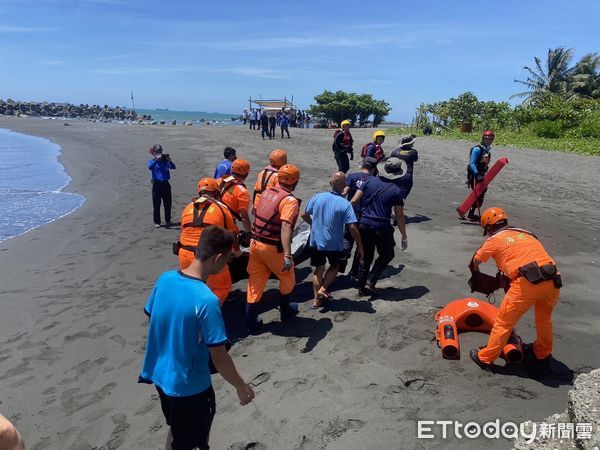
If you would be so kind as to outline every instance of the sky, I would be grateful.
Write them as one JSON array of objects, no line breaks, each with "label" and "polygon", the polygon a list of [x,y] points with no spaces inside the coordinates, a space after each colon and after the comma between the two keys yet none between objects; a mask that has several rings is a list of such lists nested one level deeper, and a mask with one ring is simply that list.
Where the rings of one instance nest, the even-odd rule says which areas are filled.
[{"label": "sky", "polygon": [[482,0],[378,1],[248,1],[158,0],[0,0],[0,98],[27,101],[46,101],[131,106],[130,92],[134,93],[135,107],[231,113],[240,113],[250,97],[266,99],[292,98],[301,110],[314,103],[314,96],[326,90],[368,93],[391,104],[392,110],[387,120],[410,121],[418,104],[444,100],[470,90],[481,100],[510,101],[510,96],[522,89],[513,80],[526,78],[523,66],[532,65],[534,56],[545,57],[549,48],[561,47],[574,48],[576,60],[587,53],[600,51],[600,0]]}]

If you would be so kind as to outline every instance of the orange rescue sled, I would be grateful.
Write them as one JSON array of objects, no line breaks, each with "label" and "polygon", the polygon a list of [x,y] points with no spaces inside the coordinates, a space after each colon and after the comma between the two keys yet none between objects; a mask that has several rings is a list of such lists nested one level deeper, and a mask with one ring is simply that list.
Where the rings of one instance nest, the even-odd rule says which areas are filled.
[{"label": "orange rescue sled", "polygon": [[[437,324],[436,338],[441,348],[442,356],[446,359],[460,359],[460,346],[458,338],[459,333],[465,331],[473,331],[487,333],[491,331],[499,309],[487,302],[474,298],[464,298],[449,303],[434,316]],[[522,340],[513,331],[508,342],[503,349],[502,357],[509,363],[517,363],[523,360]]]}]

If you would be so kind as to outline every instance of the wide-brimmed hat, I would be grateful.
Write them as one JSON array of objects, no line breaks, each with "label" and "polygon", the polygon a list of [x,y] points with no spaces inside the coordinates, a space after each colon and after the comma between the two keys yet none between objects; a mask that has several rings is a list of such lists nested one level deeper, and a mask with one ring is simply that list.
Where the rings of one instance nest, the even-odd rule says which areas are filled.
[{"label": "wide-brimmed hat", "polygon": [[400,138],[400,142],[399,143],[401,147],[410,146],[414,145],[416,135],[405,135]]},{"label": "wide-brimmed hat", "polygon": [[384,159],[378,163],[377,168],[380,177],[390,180],[395,180],[404,176],[406,172],[406,163],[399,158],[395,157],[391,157]]}]

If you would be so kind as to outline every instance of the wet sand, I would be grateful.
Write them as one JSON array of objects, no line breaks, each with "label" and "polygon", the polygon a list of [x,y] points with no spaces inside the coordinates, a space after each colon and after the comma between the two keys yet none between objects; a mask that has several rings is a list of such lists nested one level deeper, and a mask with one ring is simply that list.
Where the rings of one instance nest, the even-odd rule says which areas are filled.
[{"label": "wet sand", "polygon": [[[597,195],[600,158],[540,151],[493,148],[493,158],[507,156],[510,162],[487,193],[486,204],[504,206],[515,225],[533,230],[558,262],[565,283],[555,314],[555,375],[541,382],[528,378],[523,370],[508,370],[500,374],[485,374],[469,360],[468,349],[484,344],[487,336],[473,333],[461,335],[462,358],[458,361],[443,360],[435,342],[433,316],[440,306],[469,294],[467,262],[483,240],[480,227],[459,220],[454,210],[467,194],[464,182],[469,143],[418,139],[419,161],[415,168],[415,185],[407,203],[409,249],[398,252],[379,284],[381,298],[371,302],[359,297],[345,277],[338,278],[329,308],[310,311],[310,270],[305,262],[297,268],[298,285],[293,297],[301,303],[301,314],[291,325],[280,325],[271,289],[264,300],[266,331],[257,337],[242,338],[241,319],[246,284],[238,283],[223,310],[231,337],[237,341],[230,352],[244,377],[255,385],[257,400],[246,408],[238,405],[234,391],[218,375],[212,379],[217,393],[217,414],[211,434],[211,448],[331,449],[439,447],[508,448],[509,441],[417,440],[417,420],[536,420],[564,410],[571,376],[600,366],[598,343],[600,272],[600,204]],[[178,237],[179,229],[153,229],[147,147],[160,142],[178,166],[173,172],[174,218],[194,195],[196,180],[212,173],[227,144],[252,163],[251,184],[271,149],[283,146],[303,172],[297,193],[306,202],[312,194],[328,188],[328,177],[336,168],[330,148],[332,130],[291,130],[292,139],[261,140],[259,132],[240,127],[132,126],[73,121],[71,128],[56,120],[0,118],[0,128],[48,138],[63,148],[61,160],[73,180],[66,190],[83,194],[88,202],[73,214],[17,238],[0,243],[0,411],[16,424],[30,449],[161,448],[167,431],[154,388],[136,383],[146,340],[147,321],[142,309],[157,275],[178,265],[170,244]],[[533,315],[529,312],[516,329],[527,343],[534,339]],[[354,130],[355,142],[366,143],[372,130]],[[396,136],[383,145],[387,153],[395,148]]]}]

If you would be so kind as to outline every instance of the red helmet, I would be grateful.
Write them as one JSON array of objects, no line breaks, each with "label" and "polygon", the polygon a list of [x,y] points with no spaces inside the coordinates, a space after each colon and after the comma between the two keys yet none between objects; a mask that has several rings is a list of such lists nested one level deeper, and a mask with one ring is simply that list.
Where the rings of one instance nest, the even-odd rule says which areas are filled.
[{"label": "red helmet", "polygon": [[484,138],[488,137],[489,138],[495,138],[495,135],[493,131],[488,129],[484,131],[482,137]]}]

